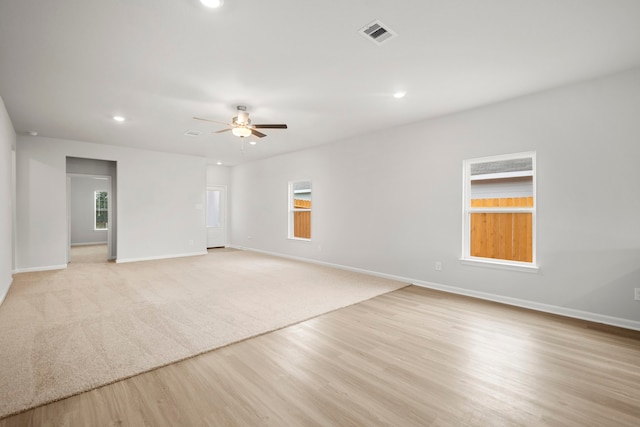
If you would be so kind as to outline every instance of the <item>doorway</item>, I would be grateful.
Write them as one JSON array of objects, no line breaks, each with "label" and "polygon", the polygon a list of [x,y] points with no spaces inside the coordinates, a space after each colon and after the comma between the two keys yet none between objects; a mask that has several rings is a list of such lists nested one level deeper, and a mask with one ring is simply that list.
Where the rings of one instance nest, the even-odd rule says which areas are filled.
[{"label": "doorway", "polygon": [[112,161],[67,157],[67,225],[68,229],[67,256],[67,262],[82,263],[106,262],[110,260],[115,260],[117,255],[116,243],[117,229],[117,192],[116,177],[117,167],[116,162]]},{"label": "doorway", "polygon": [[227,242],[226,223],[226,187],[222,186],[207,186],[206,203],[206,230],[207,248],[215,248],[226,247]]}]

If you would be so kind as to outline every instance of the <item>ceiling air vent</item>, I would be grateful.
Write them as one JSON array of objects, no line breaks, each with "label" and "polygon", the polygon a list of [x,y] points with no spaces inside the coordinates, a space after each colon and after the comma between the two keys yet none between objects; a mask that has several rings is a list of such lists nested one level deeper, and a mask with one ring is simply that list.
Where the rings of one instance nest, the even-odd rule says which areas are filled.
[{"label": "ceiling air vent", "polygon": [[397,36],[397,34],[387,26],[377,20],[370,23],[364,27],[359,30],[359,33],[368,39],[379,45],[388,40]]},{"label": "ceiling air vent", "polygon": [[201,135],[201,132],[196,130],[189,130],[185,132],[184,135],[191,136],[197,136]]}]

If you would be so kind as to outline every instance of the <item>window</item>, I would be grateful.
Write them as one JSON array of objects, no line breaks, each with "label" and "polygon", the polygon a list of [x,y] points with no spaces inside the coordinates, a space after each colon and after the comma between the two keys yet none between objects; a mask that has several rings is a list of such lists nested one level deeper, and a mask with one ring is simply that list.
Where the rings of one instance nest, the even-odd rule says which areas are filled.
[{"label": "window", "polygon": [[535,218],[536,214],[535,191],[535,152],[517,154],[470,160],[464,162],[463,254],[461,259],[499,265],[528,268],[536,268],[535,243]]},{"label": "window", "polygon": [[289,238],[296,239],[303,239],[307,240],[311,239],[311,194],[311,181],[297,181],[289,183]]},{"label": "window", "polygon": [[94,230],[108,230],[108,192],[102,191],[94,191],[95,198],[94,223]]}]

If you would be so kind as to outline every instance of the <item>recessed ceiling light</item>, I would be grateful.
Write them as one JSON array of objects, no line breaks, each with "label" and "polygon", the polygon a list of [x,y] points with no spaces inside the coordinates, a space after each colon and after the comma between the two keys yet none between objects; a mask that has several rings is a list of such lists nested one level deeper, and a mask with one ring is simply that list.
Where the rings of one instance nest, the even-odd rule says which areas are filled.
[{"label": "recessed ceiling light", "polygon": [[203,5],[210,8],[217,8],[223,5],[223,0],[200,0]]},{"label": "recessed ceiling light", "polygon": [[399,99],[404,98],[406,96],[406,92],[397,92],[393,94],[394,98]]},{"label": "recessed ceiling light", "polygon": [[123,122],[125,121],[125,117],[121,116],[113,116],[113,118],[114,120],[119,122]]},{"label": "recessed ceiling light", "polygon": [[219,161],[215,164],[219,165],[222,165],[222,162]]},{"label": "recessed ceiling light", "polygon": [[28,135],[33,136],[37,136],[38,134],[38,132],[36,131],[28,131],[28,133],[27,131]]},{"label": "recessed ceiling light", "polygon": [[248,144],[252,145],[256,145],[257,143],[257,141],[252,140],[248,142],[250,143]]}]

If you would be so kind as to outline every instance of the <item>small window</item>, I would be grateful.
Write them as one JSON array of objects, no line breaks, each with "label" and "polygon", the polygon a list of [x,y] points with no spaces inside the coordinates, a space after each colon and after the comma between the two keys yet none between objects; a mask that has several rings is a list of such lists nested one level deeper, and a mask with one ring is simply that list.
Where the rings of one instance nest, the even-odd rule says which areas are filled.
[{"label": "small window", "polygon": [[108,192],[102,191],[95,191],[95,207],[94,214],[95,222],[94,220],[95,230],[108,230]]},{"label": "small window", "polygon": [[526,267],[535,267],[535,216],[536,212],[535,175],[535,153],[523,153],[512,155],[470,160],[464,162],[463,260]]},{"label": "small window", "polygon": [[289,238],[311,240],[311,223],[312,195],[311,181],[297,181],[289,183]]}]

